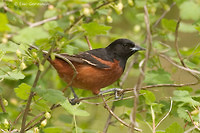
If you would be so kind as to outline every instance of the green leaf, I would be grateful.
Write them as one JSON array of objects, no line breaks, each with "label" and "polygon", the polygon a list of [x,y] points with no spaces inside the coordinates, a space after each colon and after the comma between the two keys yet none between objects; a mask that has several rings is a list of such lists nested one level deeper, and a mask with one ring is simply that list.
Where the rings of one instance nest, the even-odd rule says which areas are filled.
[{"label": "green leaf", "polygon": [[49,30],[51,30],[57,27],[58,27],[58,25],[57,21],[52,21],[48,22],[43,25],[44,29]]},{"label": "green leaf", "polygon": [[158,84],[170,84],[174,82],[171,80],[171,76],[170,73],[167,72],[163,69],[159,68],[158,70],[154,70],[150,71],[147,72],[146,75],[144,82],[151,85]]},{"label": "green leaf", "polygon": [[154,94],[150,91],[146,90],[141,90],[140,93],[143,94],[144,98],[145,96],[145,103],[149,105],[151,105],[155,102],[156,98]]},{"label": "green leaf", "polygon": [[166,19],[162,19],[161,23],[163,28],[164,28],[171,31],[175,32],[177,22],[173,20]]},{"label": "green leaf", "polygon": [[182,19],[187,19],[198,20],[200,17],[200,9],[198,4],[192,1],[185,1],[185,2],[181,4],[179,8],[180,8],[180,15]]},{"label": "green leaf", "polygon": [[101,34],[106,34],[108,30],[112,29],[111,28],[110,26],[107,26],[99,24],[96,22],[90,22],[92,23],[83,24],[82,26],[85,31],[86,31],[86,35],[91,36],[93,36]]},{"label": "green leaf", "polygon": [[63,133],[62,128],[54,127],[50,127],[46,128],[44,130],[43,129],[44,133],[62,133],[62,131]]},{"label": "green leaf", "polygon": [[177,110],[178,116],[181,118],[186,120],[190,122],[191,120],[189,117],[188,113],[186,111],[187,109],[183,107],[179,107]]},{"label": "green leaf", "polygon": [[16,94],[16,96],[24,100],[27,100],[29,96],[31,90],[31,86],[30,86],[25,83],[23,83],[19,85],[18,88],[14,88],[14,90]]},{"label": "green leaf", "polygon": [[7,24],[8,24],[8,20],[6,15],[2,13],[0,13],[0,21],[1,19],[0,24],[0,32],[9,31],[10,29]]},{"label": "green leaf", "polygon": [[3,78],[11,80],[15,80],[24,79],[25,78],[24,74],[21,73],[23,72],[16,70],[12,70],[14,71],[8,72],[4,75],[0,75],[0,79]]},{"label": "green leaf", "polygon": [[57,103],[65,101],[66,97],[65,99],[63,92],[59,91],[60,90],[50,89],[42,89],[38,91],[38,88],[36,92],[38,92],[40,96],[41,95],[44,99],[45,100],[53,104],[57,104]]},{"label": "green leaf", "polygon": [[29,28],[25,28],[19,31],[18,34],[19,35],[14,36],[14,40],[17,42],[26,43],[32,43],[37,40],[46,38],[48,37],[48,33],[44,31],[41,27],[37,27],[33,28],[27,27]]},{"label": "green leaf", "polygon": [[200,103],[194,100],[193,100],[188,91],[175,90],[173,93],[174,94],[173,99],[175,101],[186,103],[190,103],[188,104],[199,106],[200,104]]},{"label": "green leaf", "polygon": [[182,127],[176,122],[172,123],[166,130],[166,133],[183,133],[184,131]]},{"label": "green leaf", "polygon": [[89,116],[89,113],[87,111],[79,109],[78,106],[80,105],[71,105],[68,100],[64,100],[66,101],[60,103],[62,107],[70,113],[70,114],[78,116]]}]

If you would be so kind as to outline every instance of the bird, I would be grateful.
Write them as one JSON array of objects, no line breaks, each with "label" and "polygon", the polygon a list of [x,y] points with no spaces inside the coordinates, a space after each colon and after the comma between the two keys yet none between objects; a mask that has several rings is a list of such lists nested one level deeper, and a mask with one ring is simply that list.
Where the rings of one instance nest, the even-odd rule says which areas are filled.
[{"label": "bird", "polygon": [[74,91],[73,88],[77,88],[91,91],[93,94],[98,95],[111,91],[118,91],[118,87],[110,90],[101,91],[101,89],[108,86],[112,84],[120,78],[123,73],[125,69],[126,64],[129,57],[138,51],[145,50],[145,48],[143,48],[138,45],[137,45],[132,41],[128,39],[121,38],[116,40],[115,40],[106,47],[105,48],[101,48],[90,50],[73,55],[71,55],[64,53],[59,54],[55,54],[55,59],[48,58],[48,60],[53,67],[54,67],[61,78],[62,79],[69,84],[72,91],[74,95],[74,99],[71,99],[70,102],[72,105],[76,104],[75,100],[76,101],[78,97]]}]

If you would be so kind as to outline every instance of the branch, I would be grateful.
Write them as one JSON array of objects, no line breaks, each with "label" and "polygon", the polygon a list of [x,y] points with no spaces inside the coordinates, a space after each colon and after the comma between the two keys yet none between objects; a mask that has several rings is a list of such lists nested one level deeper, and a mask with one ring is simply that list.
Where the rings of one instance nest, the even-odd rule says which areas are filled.
[{"label": "branch", "polygon": [[163,13],[159,19],[157,20],[153,26],[153,28],[155,28],[165,16],[172,8],[175,4],[176,6],[176,2],[174,2],[170,5],[169,9],[164,12]]},{"label": "branch", "polygon": [[87,42],[89,49],[90,50],[92,50],[92,47],[90,42],[87,36],[85,36],[85,38]]},{"label": "branch", "polygon": [[[130,127],[128,124],[121,119],[115,114],[114,113],[110,108],[106,102],[103,96],[102,99],[104,102],[105,106],[104,106],[110,113],[115,119],[116,117],[116,121],[117,120],[125,126],[128,127]],[[142,132],[142,130],[137,128],[134,128],[134,130],[141,132]]]},{"label": "branch", "polygon": [[131,120],[131,131],[132,133],[134,132],[133,128],[134,129],[136,122],[136,115],[137,109],[138,99],[138,95],[140,88],[141,90],[142,81],[144,80],[144,76],[143,72],[144,73],[146,68],[146,64],[149,58],[151,50],[152,44],[152,40],[150,28],[149,16],[147,7],[145,4],[144,8],[144,12],[145,12],[144,18],[146,26],[147,36],[147,49],[144,62],[143,63],[142,62],[143,66],[141,66],[141,70],[142,70],[139,76],[137,83],[134,88],[134,91],[133,92],[135,96],[134,99],[134,107],[132,111],[131,118],[130,116]]},{"label": "branch", "polygon": [[183,59],[180,53],[178,45],[178,31],[181,20],[182,19],[179,19],[176,26],[175,35],[175,46],[178,57],[182,65],[182,66],[186,67],[185,62],[184,64]]},{"label": "branch", "polygon": [[[29,26],[31,27],[35,27],[43,24],[50,21],[56,20],[62,17],[59,16],[61,15],[57,16],[56,16],[42,20],[34,23],[30,23]],[[80,10],[72,10],[74,11],[70,11],[63,14],[62,16],[67,16],[75,13],[79,11]]]},{"label": "branch", "polygon": [[[32,88],[28,98],[26,106],[24,112],[22,120],[21,128],[20,133],[24,133],[25,132],[25,128],[27,116],[29,111],[31,102],[34,95],[34,91],[33,93],[32,89],[35,88],[38,82],[41,72],[38,68],[38,70],[36,76],[36,77],[32,86]],[[50,56],[50,53],[54,50],[52,49],[56,46],[55,45],[54,43],[51,48],[47,54],[45,56],[41,63],[41,65],[45,65],[44,64],[49,56]]]},{"label": "branch", "polygon": [[169,110],[165,116],[159,121],[155,128],[155,129],[167,118],[171,111],[172,110],[173,100],[171,99],[170,109]]},{"label": "branch", "polygon": [[[162,54],[158,55],[165,59],[173,65],[181,69],[189,72],[192,73],[200,74],[200,71],[195,70],[188,68],[186,68],[177,64],[171,60],[168,56]],[[200,78],[194,77],[198,79]],[[194,75],[193,74],[193,76],[194,76]]]},{"label": "branch", "polygon": [[1,94],[0,96],[0,105],[2,109],[3,113],[6,113],[6,111],[3,101]]},{"label": "branch", "polygon": [[188,113],[189,117],[195,128],[199,130],[200,132],[200,127],[199,129],[198,125],[195,124],[189,111],[185,111]]},{"label": "branch", "polygon": [[[112,114],[110,112],[109,115],[107,119],[106,123],[104,127],[103,133],[107,133],[108,128],[111,123]],[[115,108],[114,104],[113,103],[111,110],[113,113]]]}]

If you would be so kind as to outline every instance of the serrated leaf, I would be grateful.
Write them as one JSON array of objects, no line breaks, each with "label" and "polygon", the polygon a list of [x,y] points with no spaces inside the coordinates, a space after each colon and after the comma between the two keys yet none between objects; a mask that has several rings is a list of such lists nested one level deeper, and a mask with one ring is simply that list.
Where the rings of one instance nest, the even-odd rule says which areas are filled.
[{"label": "serrated leaf", "polygon": [[185,1],[185,2],[181,4],[179,8],[180,8],[180,15],[182,19],[187,19],[198,20],[200,17],[200,9],[198,4],[193,1]]},{"label": "serrated leaf", "polygon": [[162,19],[161,23],[163,28],[164,28],[171,31],[175,32],[177,22],[173,20],[167,19]]},{"label": "serrated leaf", "polygon": [[47,89],[46,92],[45,90],[43,94],[42,92],[42,97],[49,102],[53,104],[56,104],[60,102],[65,101],[66,98],[65,98],[63,93],[61,91],[53,89]]},{"label": "serrated leaf", "polygon": [[29,28],[25,28],[19,31],[18,34],[19,35],[14,36],[14,37],[13,39],[17,42],[25,43],[29,43],[29,44],[34,42],[35,41],[39,39],[47,38],[48,37],[48,33],[44,31],[41,27],[36,27],[32,28],[28,27]]},{"label": "serrated leaf", "polygon": [[150,91],[146,90],[141,90],[140,93],[143,94],[144,98],[145,96],[145,103],[149,105],[151,105],[155,102],[156,98],[154,94]]},{"label": "serrated leaf", "polygon": [[161,110],[164,105],[163,104],[153,103],[153,108],[155,113],[159,113],[160,115],[162,112],[162,110]]},{"label": "serrated leaf", "polygon": [[144,82],[150,85],[159,84],[170,84],[174,82],[171,80],[171,76],[170,73],[167,72],[163,69],[160,68],[157,70],[148,71],[146,74]]},{"label": "serrated leaf", "polygon": [[12,70],[14,71],[8,72],[6,73],[8,74],[0,75],[0,79],[3,78],[11,80],[15,80],[24,79],[25,78],[24,74],[21,73],[23,72],[16,70]]},{"label": "serrated leaf", "polygon": [[14,88],[14,90],[16,94],[16,96],[24,100],[27,100],[29,96],[31,90],[31,86],[30,86],[27,84],[25,83],[23,83],[19,85],[18,88]]},{"label": "serrated leaf", "polygon": [[166,133],[183,133],[184,131],[182,127],[176,122],[172,123],[166,130]]},{"label": "serrated leaf", "polygon": [[191,120],[189,117],[187,112],[185,111],[188,110],[183,107],[179,107],[177,110],[178,116],[181,118],[186,120],[190,122]]},{"label": "serrated leaf", "polygon": [[86,35],[91,36],[93,36],[101,34],[106,34],[108,30],[112,29],[111,28],[110,26],[107,26],[99,24],[96,22],[90,22],[92,23],[83,24],[82,26],[85,31],[86,31]]},{"label": "serrated leaf", "polygon": [[173,100],[176,101],[186,103],[190,103],[188,104],[199,106],[200,104],[200,103],[194,100],[193,100],[188,91],[175,90],[173,93],[174,97],[173,95]]},{"label": "serrated leaf", "polygon": [[70,113],[70,114],[78,116],[89,116],[89,113],[87,111],[79,109],[78,106],[80,105],[71,105],[68,100],[64,100],[66,101],[60,103],[62,107]]}]

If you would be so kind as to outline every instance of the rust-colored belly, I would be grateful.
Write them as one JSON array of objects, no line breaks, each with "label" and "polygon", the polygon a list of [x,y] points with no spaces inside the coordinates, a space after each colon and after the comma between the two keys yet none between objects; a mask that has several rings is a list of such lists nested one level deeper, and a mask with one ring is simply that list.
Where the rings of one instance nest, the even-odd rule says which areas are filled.
[{"label": "rust-colored belly", "polygon": [[107,62],[107,66],[108,65],[111,67],[109,68],[103,69],[97,68],[94,66],[89,65],[85,64],[73,63],[78,73],[74,79],[73,82],[72,79],[74,72],[70,65],[64,61],[60,59],[56,59],[52,61],[49,62],[52,64],[59,74],[59,75],[63,80],[69,84],[72,81],[72,87],[74,87],[82,89],[91,90],[94,94],[98,94],[100,91],[100,89],[105,87],[111,84],[117,80],[118,79],[119,79],[123,72],[122,68],[119,65],[119,61],[115,60],[115,61],[111,63],[106,61],[103,63]]}]

